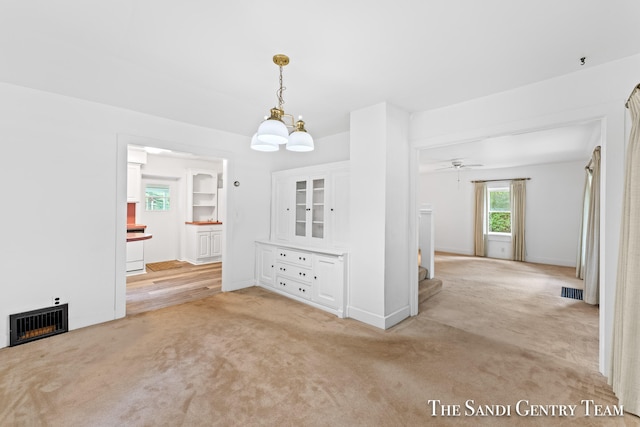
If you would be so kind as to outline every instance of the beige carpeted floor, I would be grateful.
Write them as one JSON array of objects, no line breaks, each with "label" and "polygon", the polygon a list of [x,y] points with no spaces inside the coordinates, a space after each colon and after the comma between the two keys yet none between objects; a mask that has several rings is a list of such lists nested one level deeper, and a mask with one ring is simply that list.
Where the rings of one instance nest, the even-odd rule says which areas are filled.
[{"label": "beige carpeted floor", "polygon": [[[438,254],[435,275],[443,280],[443,290],[422,304],[420,314],[385,332],[350,319],[345,320],[257,288],[221,294],[198,301],[145,313],[0,351],[0,425],[38,426],[180,426],[241,425],[296,426],[545,425],[640,425],[639,419],[629,414],[623,417],[586,417],[581,400],[590,399],[603,406],[618,403],[597,368],[597,309],[578,301],[559,297],[561,285],[573,280],[569,269]],[[522,399],[531,404],[556,404],[577,405],[575,417],[528,417],[516,415],[515,404]],[[466,417],[465,401],[473,399],[473,406],[502,404],[511,408],[511,417]],[[429,399],[461,407],[461,417],[432,416]]]}]

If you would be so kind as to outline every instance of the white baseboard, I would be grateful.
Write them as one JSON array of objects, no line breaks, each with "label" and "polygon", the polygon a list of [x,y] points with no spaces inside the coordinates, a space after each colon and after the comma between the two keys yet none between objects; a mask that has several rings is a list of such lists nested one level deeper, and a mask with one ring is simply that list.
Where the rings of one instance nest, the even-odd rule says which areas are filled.
[{"label": "white baseboard", "polygon": [[387,329],[395,325],[410,316],[410,306],[408,305],[390,314],[391,315],[382,316],[351,306],[348,307],[347,312],[347,317],[352,318],[359,321],[381,329]]},{"label": "white baseboard", "polygon": [[347,317],[352,318],[359,321],[381,329],[385,329],[385,321],[384,317],[358,308],[353,306],[348,306],[347,311]]},{"label": "white baseboard", "polygon": [[406,318],[410,317],[411,312],[409,304],[408,305],[390,314],[385,316],[385,330],[399,323]]},{"label": "white baseboard", "polygon": [[473,256],[474,254],[473,250],[468,250],[457,248],[437,247],[436,246],[435,251],[436,252],[443,252],[462,255],[466,255]]},{"label": "white baseboard", "polygon": [[222,289],[223,292],[234,291],[254,286],[256,286],[256,282],[253,278],[248,280],[241,281],[237,282],[234,282],[230,284],[226,284]]},{"label": "white baseboard", "polygon": [[0,334],[0,349],[6,347],[8,347],[10,343],[9,340],[9,336],[5,334]]},{"label": "white baseboard", "polygon": [[552,258],[540,257],[536,257],[526,256],[525,259],[526,262],[542,264],[555,265],[555,266],[576,267],[576,260],[571,260]]}]

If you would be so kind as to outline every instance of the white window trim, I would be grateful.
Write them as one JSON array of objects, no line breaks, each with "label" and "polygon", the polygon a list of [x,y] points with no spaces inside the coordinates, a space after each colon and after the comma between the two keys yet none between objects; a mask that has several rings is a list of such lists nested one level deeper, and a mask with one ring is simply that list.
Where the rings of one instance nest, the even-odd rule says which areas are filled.
[{"label": "white window trim", "polygon": [[[513,233],[497,232],[489,231],[490,202],[490,195],[491,191],[508,191],[510,194],[510,187],[509,182],[505,181],[503,182],[495,182],[487,186],[486,224],[487,236],[492,238],[489,240],[496,241],[510,241]],[[511,209],[509,212],[511,213]]]}]

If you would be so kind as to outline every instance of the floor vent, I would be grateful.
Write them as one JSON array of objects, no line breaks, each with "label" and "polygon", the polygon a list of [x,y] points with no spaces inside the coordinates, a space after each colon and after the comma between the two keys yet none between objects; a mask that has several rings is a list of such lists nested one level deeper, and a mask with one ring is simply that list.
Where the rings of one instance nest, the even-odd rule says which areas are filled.
[{"label": "floor vent", "polygon": [[21,313],[9,315],[10,325],[10,346],[14,346],[54,335],[60,334],[68,331],[68,304],[65,304]]},{"label": "floor vent", "polygon": [[581,289],[570,288],[566,287],[562,287],[561,297],[562,296],[563,297],[581,300],[583,300],[583,290]]}]

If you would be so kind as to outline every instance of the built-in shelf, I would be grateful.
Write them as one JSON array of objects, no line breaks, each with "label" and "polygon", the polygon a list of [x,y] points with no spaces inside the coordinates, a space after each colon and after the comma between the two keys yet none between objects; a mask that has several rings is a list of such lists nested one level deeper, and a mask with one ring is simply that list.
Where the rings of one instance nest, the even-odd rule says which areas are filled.
[{"label": "built-in shelf", "polygon": [[217,196],[218,174],[216,170],[210,170],[188,169],[187,192],[187,222],[210,221],[217,221],[218,217],[217,208]]}]

